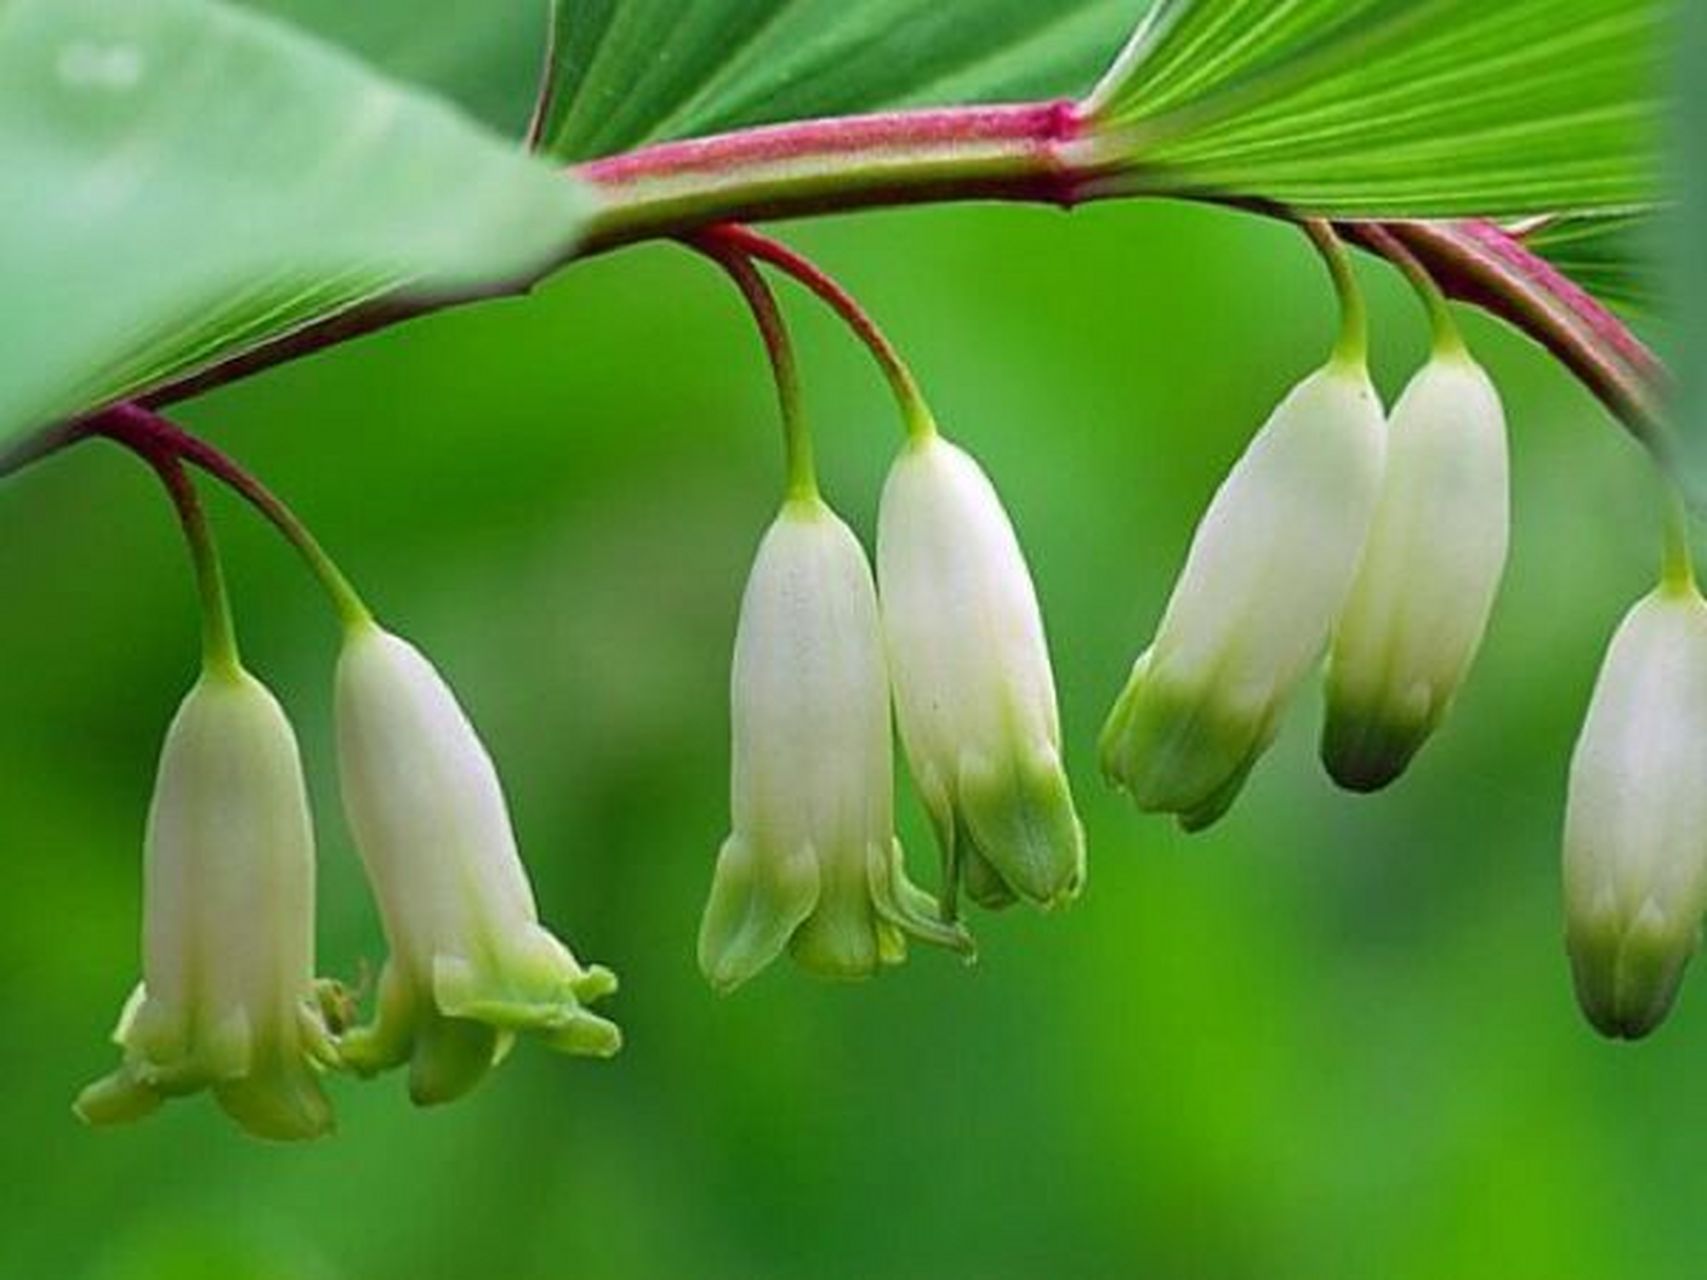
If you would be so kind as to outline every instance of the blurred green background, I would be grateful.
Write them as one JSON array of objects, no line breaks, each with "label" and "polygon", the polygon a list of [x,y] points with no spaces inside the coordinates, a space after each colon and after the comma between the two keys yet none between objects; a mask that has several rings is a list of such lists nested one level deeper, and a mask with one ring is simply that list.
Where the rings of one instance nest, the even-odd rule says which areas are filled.
[{"label": "blurred green background", "polygon": [[[1160,611],[1198,512],[1273,402],[1326,354],[1332,297],[1305,243],[1278,225],[1206,208],[1151,204],[1080,211],[950,208],[862,216],[788,230],[873,307],[917,366],[943,423],[995,476],[1028,549],[1050,626],[1072,764],[1091,838],[1090,886],[1069,912],[980,917],[977,967],[926,950],[868,985],[827,986],[780,965],[728,1000],[712,996],[694,968],[694,930],[727,818],[727,667],[741,582],[780,485],[776,416],[755,336],[719,273],[678,249],[651,246],[576,267],[532,298],[443,315],[230,388],[182,412],[291,499],[391,623],[425,648],[453,681],[499,760],[547,922],[624,979],[612,1009],[629,1042],[613,1063],[561,1059],[525,1043],[476,1094],[442,1111],[413,1111],[398,1078],[333,1084],[341,1132],[308,1149],[270,1147],[241,1136],[206,1099],[177,1103],[127,1131],[89,1132],[68,1111],[75,1090],[113,1063],[106,1033],[137,973],[140,832],[160,736],[195,667],[193,593],[168,509],[142,469],[107,445],[88,445],[7,484],[0,506],[0,571],[12,624],[0,632],[0,1001],[7,1015],[0,1124],[0,1276],[67,1280],[431,1280],[661,1277],[1680,1277],[1700,1275],[1700,1206],[1707,1197],[1707,992],[1687,988],[1672,1023],[1639,1047],[1602,1044],[1576,1015],[1561,947],[1556,862],[1567,758],[1607,636],[1649,581],[1656,544],[1648,464],[1588,396],[1533,348],[1477,318],[1468,329],[1509,399],[1517,510],[1510,574],[1483,658],[1449,725],[1398,787],[1372,800],[1335,794],[1313,759],[1320,690],[1307,688],[1271,755],[1226,823],[1193,840],[1106,793],[1094,773],[1095,730]],[[297,718],[321,826],[321,969],[346,977],[384,952],[332,787],[329,708],[335,630],[312,585],[281,544],[224,496],[214,496],[248,657]],[[791,294],[829,497],[865,533],[899,432],[884,391],[857,348],[807,300]],[[1397,278],[1371,266],[1382,387],[1394,395],[1424,351],[1424,325]],[[903,780],[903,832],[921,880],[936,856]]]}]

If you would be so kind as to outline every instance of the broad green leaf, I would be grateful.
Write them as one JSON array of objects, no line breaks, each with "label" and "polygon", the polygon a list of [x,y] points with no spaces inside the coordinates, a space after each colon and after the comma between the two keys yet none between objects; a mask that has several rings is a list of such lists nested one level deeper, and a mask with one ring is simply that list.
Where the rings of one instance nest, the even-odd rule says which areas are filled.
[{"label": "broad green leaf", "polygon": [[586,199],[575,186],[438,101],[381,78],[347,56],[273,21],[208,0],[15,0],[0,9],[0,156],[10,197],[0,201],[0,273],[7,307],[0,325],[0,436],[102,405],[390,289],[434,292],[499,282],[526,274],[568,248],[583,217]]},{"label": "broad green leaf", "polygon": [[1659,230],[1653,213],[1633,213],[1624,215],[1552,219],[1523,237],[1525,244],[1553,264],[1599,300],[1634,318],[1654,316],[1661,310],[1657,257]]},{"label": "broad green leaf", "polygon": [[242,6],[271,14],[346,49],[385,74],[443,95],[498,132],[520,138],[531,114],[544,56],[551,0],[234,0]]},{"label": "broad green leaf", "polygon": [[670,138],[697,136],[749,125],[894,107],[1082,94],[1112,57],[1144,7],[1144,0],[691,0],[560,0],[560,91],[547,136],[552,153],[575,161]]},{"label": "broad green leaf", "polygon": [[1654,194],[1661,89],[1660,36],[1668,8],[1661,0],[1159,0],[1094,100],[1099,117],[1123,133],[1147,186],[1162,190],[1271,201],[1336,216],[1484,216],[1615,211],[1648,202]]}]

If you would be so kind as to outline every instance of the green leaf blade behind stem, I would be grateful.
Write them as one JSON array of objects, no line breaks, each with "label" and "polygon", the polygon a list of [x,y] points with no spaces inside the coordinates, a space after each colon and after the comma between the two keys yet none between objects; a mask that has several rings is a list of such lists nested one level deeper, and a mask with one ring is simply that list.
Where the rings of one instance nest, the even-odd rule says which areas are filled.
[{"label": "green leaf blade behind stem", "polygon": [[0,280],[5,280],[6,318],[0,322],[0,438],[125,397],[385,292],[470,291],[529,276],[569,248],[591,202],[577,187],[440,102],[379,77],[337,51],[278,23],[208,0],[14,0],[0,10],[0,157],[12,198],[0,201]]},{"label": "green leaf blade behind stem", "polygon": [[1707,7],[1694,2],[1683,5],[1672,73],[1679,90],[1671,128],[1671,171],[1678,203],[1660,221],[1664,269],[1664,302],[1676,321],[1664,349],[1678,377],[1674,414],[1682,467],[1697,514],[1707,511],[1707,151],[1701,143],[1707,127]]},{"label": "green leaf blade behind stem", "polygon": [[545,135],[549,152],[568,161],[585,160],[660,141],[704,135],[762,124],[904,107],[1077,96],[1089,87],[1144,9],[1144,0],[743,0],[559,0],[559,95]]},{"label": "green leaf blade behind stem", "polygon": [[1629,319],[1639,321],[1655,318],[1665,310],[1659,273],[1663,231],[1657,210],[1618,215],[1550,219],[1534,230],[1519,236],[1527,247],[1548,260],[1588,292]]},{"label": "green leaf blade behind stem", "polygon": [[1331,217],[1488,217],[1620,211],[1652,201],[1659,166],[1662,35],[1670,10],[1659,0],[1160,0],[1091,102],[1102,128],[1126,139],[1134,168],[1122,181],[1131,189],[1261,200]]}]

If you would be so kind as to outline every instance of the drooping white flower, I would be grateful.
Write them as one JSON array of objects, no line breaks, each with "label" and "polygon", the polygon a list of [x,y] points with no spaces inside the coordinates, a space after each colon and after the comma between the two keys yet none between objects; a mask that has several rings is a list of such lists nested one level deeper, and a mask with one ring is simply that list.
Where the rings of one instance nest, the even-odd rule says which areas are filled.
[{"label": "drooping white flower", "polygon": [[1377,790],[1397,777],[1444,716],[1480,645],[1503,572],[1509,536],[1508,463],[1504,415],[1496,388],[1480,367],[1459,347],[1440,351],[1411,383],[1393,413],[1382,495],[1353,590],[1336,629],[1330,653],[1322,759],[1340,785],[1359,791]]},{"label": "drooping white flower", "polygon": [[1084,839],[1063,765],[1055,689],[1035,588],[1012,526],[987,475],[967,453],[934,433],[909,443],[892,468],[883,492],[878,529],[878,581],[899,725],[910,766],[945,853],[946,877],[964,876],[970,892],[984,905],[999,906],[1021,897],[1048,907],[1074,898],[1085,875]]},{"label": "drooping white flower", "polygon": [[1361,362],[1338,359],[1302,382],[1276,410],[1221,486],[1201,523],[1153,644],[1138,661],[1102,735],[1103,771],[1148,811],[1173,812],[1190,831],[1207,826],[1224,814],[1277,728],[1278,720],[1295,686],[1319,658],[1349,590],[1380,491],[1385,440],[1381,404]]},{"label": "drooping white flower", "polygon": [[1698,939],[1707,897],[1707,605],[1690,584],[1668,584],[1638,603],[1622,622],[1605,659],[1571,765],[1563,854],[1566,937],[1579,1002],[1590,1021],[1607,1036],[1634,1039],[1651,1032],[1667,1015]]},{"label": "drooping white flower", "polygon": [[907,880],[894,827],[890,699],[876,595],[865,556],[852,532],[816,497],[790,499],[761,542],[743,599],[731,681],[733,745],[732,832],[720,851],[699,938],[699,963],[711,985],[728,991],[755,975],[786,948],[805,969],[828,976],[857,979],[904,958],[907,934],[966,951],[971,943],[960,929],[940,922],[933,902]]},{"label": "drooping white flower", "polygon": [[338,664],[336,708],[341,790],[354,840],[379,904],[390,953],[380,979],[375,1023],[345,1035],[341,1047],[347,1064],[365,1074],[409,1061],[411,1098],[422,1104],[451,1100],[470,1089],[509,1046],[516,1032],[533,1032],[559,1052],[608,1056],[621,1046],[617,1027],[585,1008],[617,986],[608,969],[582,966],[566,946],[540,924],[496,770],[472,725],[439,673],[413,646],[369,623],[350,629]]},{"label": "drooping white flower", "polygon": [[259,682],[236,668],[209,670],[184,700],[166,737],[148,820],[145,848],[143,981],[126,1005],[113,1038],[125,1052],[119,1071],[83,1090],[75,1109],[89,1123],[106,1124],[138,1118],[167,1098],[207,1089],[242,1128],[267,1139],[309,1139],[330,1130],[333,1116],[317,1076],[337,1055],[318,1011],[313,973],[314,845],[296,739],[280,706]]}]

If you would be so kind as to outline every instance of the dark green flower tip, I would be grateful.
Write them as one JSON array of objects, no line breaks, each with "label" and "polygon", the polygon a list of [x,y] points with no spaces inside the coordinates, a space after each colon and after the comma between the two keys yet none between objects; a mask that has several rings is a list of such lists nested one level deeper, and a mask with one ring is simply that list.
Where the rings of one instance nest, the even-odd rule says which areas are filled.
[{"label": "dark green flower tip", "polygon": [[446,1017],[433,1011],[422,1018],[415,1028],[413,1050],[409,1062],[408,1092],[411,1099],[418,1106],[435,1106],[460,1099],[478,1085],[507,1050],[513,1033],[502,1032],[486,1023],[467,1019]]},{"label": "dark green flower tip", "polygon": [[1320,758],[1331,779],[1343,789],[1362,794],[1378,792],[1398,779],[1406,770],[1436,728],[1433,717],[1420,721],[1395,717],[1373,708],[1358,708],[1330,699],[1320,746]]},{"label": "dark green flower tip", "polygon": [[1678,932],[1652,903],[1647,905],[1627,928],[1572,929],[1567,938],[1576,997],[1584,1015],[1599,1033],[1610,1039],[1629,1041],[1644,1039],[1663,1023],[1671,1011],[1698,941],[1697,931]]}]

